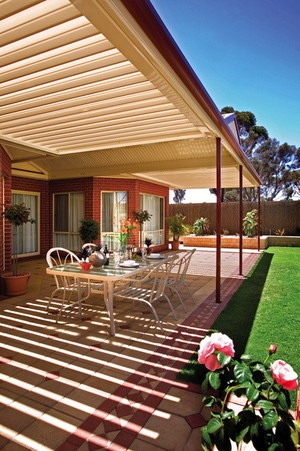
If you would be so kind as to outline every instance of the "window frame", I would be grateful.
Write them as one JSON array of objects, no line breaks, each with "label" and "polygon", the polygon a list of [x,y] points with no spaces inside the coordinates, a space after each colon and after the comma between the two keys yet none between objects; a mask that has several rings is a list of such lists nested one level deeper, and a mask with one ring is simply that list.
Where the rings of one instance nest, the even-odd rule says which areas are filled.
[{"label": "window frame", "polygon": [[[67,236],[68,238],[68,246],[66,246],[67,249],[71,249],[71,239],[70,237],[78,236],[80,239],[80,235],[78,231],[77,232],[63,231],[56,231],[55,228],[55,196],[58,195],[68,195],[68,229],[70,226],[70,213],[71,215],[70,208],[70,196],[73,194],[82,194],[83,196],[83,213],[85,210],[85,192],[83,191],[69,191],[65,192],[57,192],[53,193],[52,203],[53,207],[52,222],[52,228],[53,232],[52,234],[53,246],[57,247],[61,247],[56,244],[56,239],[55,235],[60,235]],[[83,214],[83,219],[84,217],[84,212]]]},{"label": "window frame", "polygon": [[[149,196],[156,197],[160,199],[162,199],[162,213],[161,222],[163,227],[162,229],[152,230],[145,231],[144,228],[145,223],[144,222],[142,233],[142,242],[144,243],[146,236],[152,233],[160,232],[162,237],[162,242],[158,244],[152,244],[155,246],[160,246],[165,244],[165,210],[166,200],[165,196],[158,195],[145,192],[140,192],[139,195],[140,204],[140,208],[141,210],[145,210],[145,209],[141,202],[141,198],[143,198],[143,196]],[[148,210],[151,215],[151,210],[150,212],[148,208]]]},{"label": "window frame", "polygon": [[14,189],[11,191],[12,195],[12,200],[14,194],[19,195],[26,195],[35,196],[37,199],[37,216],[35,220],[36,229],[37,251],[33,252],[23,253],[17,254],[19,258],[40,255],[40,199],[41,195],[40,192],[21,190],[14,190]]},{"label": "window frame", "polygon": [[115,231],[113,230],[109,232],[103,232],[102,228],[103,208],[103,196],[101,196],[105,193],[126,193],[126,212],[124,220],[127,220],[128,216],[128,212],[129,200],[128,191],[124,190],[102,190],[100,193],[100,203],[101,201],[100,210],[101,214],[100,227],[100,236],[101,244],[107,244],[109,245],[104,238],[106,236],[112,237],[116,237],[119,233],[119,231]]}]

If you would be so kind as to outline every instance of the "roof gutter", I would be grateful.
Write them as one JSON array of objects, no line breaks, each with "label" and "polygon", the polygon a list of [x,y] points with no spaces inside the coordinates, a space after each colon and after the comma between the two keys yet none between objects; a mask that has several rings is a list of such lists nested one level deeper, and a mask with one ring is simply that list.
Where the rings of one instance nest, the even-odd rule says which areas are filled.
[{"label": "roof gutter", "polygon": [[259,185],[262,184],[261,179],[249,161],[224,120],[220,112],[198,77],[188,62],[149,0],[120,0],[135,20],[162,55],[201,106],[207,113],[235,151],[237,155],[255,179]]}]

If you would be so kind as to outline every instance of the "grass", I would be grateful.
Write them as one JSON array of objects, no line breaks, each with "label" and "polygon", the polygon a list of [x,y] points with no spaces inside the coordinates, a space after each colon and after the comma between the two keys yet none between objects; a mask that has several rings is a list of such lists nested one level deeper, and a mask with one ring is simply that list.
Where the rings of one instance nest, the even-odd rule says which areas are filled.
[{"label": "grass", "polygon": [[[300,366],[298,346],[299,342],[300,294],[300,248],[286,247],[269,247],[261,256],[252,270],[232,298],[229,303],[214,323],[212,328],[220,331],[231,337],[234,342],[237,356],[247,353],[260,360],[264,360],[270,343],[276,344],[278,348],[276,358],[281,359],[292,365],[295,371],[300,375]],[[201,384],[205,371],[202,365],[198,365],[196,352],[192,358],[179,374],[179,378]],[[291,397],[295,406],[295,392]]]}]

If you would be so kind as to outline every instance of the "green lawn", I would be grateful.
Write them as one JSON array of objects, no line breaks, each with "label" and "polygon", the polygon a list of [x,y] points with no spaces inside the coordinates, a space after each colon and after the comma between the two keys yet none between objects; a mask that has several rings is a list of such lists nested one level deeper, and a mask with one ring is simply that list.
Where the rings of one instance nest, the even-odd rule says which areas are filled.
[{"label": "green lawn", "polygon": [[[300,316],[300,248],[292,247],[270,247],[262,255],[251,272],[232,298],[227,306],[214,323],[212,328],[221,331],[233,339],[237,355],[244,353],[250,354],[257,359],[264,360],[270,343],[276,344],[278,348],[276,358],[284,360],[292,366],[300,376],[299,342],[300,334],[299,320]],[[179,375],[180,379],[189,380],[200,384],[204,374],[203,366],[196,363],[196,353]],[[295,394],[292,401],[295,403]]]}]

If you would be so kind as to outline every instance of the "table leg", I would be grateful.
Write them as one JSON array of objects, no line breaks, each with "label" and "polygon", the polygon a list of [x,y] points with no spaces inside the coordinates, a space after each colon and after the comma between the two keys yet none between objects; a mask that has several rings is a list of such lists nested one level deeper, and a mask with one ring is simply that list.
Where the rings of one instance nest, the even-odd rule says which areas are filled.
[{"label": "table leg", "polygon": [[115,334],[115,326],[113,312],[113,298],[114,286],[114,282],[108,282],[104,283],[104,296],[106,300],[106,304],[110,322],[111,335],[114,336]]}]

